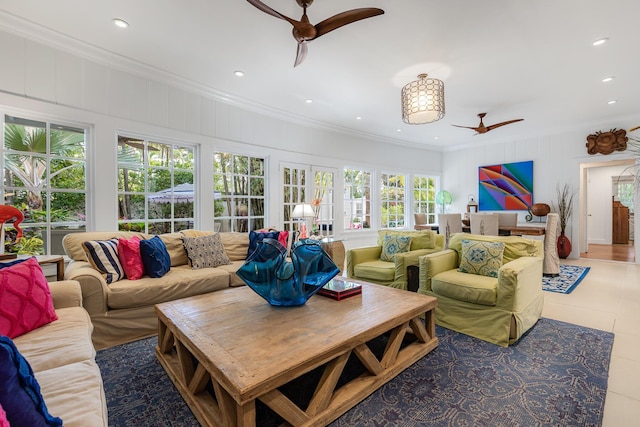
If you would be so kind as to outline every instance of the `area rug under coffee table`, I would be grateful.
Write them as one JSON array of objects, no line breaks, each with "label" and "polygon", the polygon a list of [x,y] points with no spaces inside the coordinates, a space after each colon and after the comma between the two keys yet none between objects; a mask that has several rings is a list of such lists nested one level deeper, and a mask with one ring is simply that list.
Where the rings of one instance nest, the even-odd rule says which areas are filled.
[{"label": "area rug under coffee table", "polygon": [[[472,425],[476,426],[559,425],[600,426],[602,420],[613,337],[611,333],[542,318],[516,345],[504,348],[438,326],[436,330],[440,345],[330,425],[335,426],[365,426],[398,425],[411,427],[426,426]],[[142,427],[162,426],[198,427],[198,423],[156,359],[154,351],[158,339],[151,338],[99,351],[96,358],[101,369],[105,387],[110,426],[131,426]],[[265,426],[276,426],[282,421],[272,414],[265,417]],[[268,411],[263,406],[258,411]]]}]

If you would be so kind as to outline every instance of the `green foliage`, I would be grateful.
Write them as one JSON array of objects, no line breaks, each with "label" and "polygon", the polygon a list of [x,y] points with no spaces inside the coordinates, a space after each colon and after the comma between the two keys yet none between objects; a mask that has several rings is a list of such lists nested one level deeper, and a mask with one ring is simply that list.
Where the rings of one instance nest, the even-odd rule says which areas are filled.
[{"label": "green foliage", "polygon": [[20,255],[28,254],[31,255],[39,255],[44,254],[44,243],[41,237],[35,236],[28,237],[24,235],[19,242],[15,243],[7,244],[5,247],[5,251],[9,253],[16,253]]},{"label": "green foliage", "polygon": [[[12,175],[9,180],[12,183],[14,179],[20,182],[21,186],[35,188],[43,188],[48,181],[55,182],[56,177],[66,173],[71,169],[85,165],[82,163],[59,159],[51,162],[55,167],[48,171],[46,159],[47,149],[47,138],[46,127],[31,127],[9,123],[5,125],[5,149],[10,151],[5,157],[5,165]],[[70,131],[52,130],[49,135],[49,152],[52,156],[84,158],[84,134]],[[32,209],[43,209],[43,200],[40,192],[28,191],[27,203]],[[56,183],[57,188],[64,188],[64,179],[62,183]]]}]

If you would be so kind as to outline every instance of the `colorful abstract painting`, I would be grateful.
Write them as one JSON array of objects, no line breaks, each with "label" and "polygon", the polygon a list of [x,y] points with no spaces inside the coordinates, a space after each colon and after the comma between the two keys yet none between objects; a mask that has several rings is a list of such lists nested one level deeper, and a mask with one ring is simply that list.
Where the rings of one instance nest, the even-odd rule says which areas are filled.
[{"label": "colorful abstract painting", "polygon": [[510,163],[479,167],[479,210],[527,210],[533,203],[533,161],[526,161],[524,162]]}]

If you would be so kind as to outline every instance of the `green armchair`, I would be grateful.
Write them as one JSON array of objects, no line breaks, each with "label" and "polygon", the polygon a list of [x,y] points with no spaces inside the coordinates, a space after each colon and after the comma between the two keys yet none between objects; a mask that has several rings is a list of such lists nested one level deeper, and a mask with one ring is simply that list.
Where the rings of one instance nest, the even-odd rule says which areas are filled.
[{"label": "green armchair", "polygon": [[[437,297],[439,301],[435,311],[436,324],[502,346],[508,346],[516,341],[537,322],[541,316],[544,300],[542,288],[543,242],[515,236],[492,236],[457,233],[449,239],[449,249],[433,254],[420,257],[419,264],[419,293]],[[462,242],[465,239],[484,242],[504,242],[502,264],[497,273],[497,277],[492,277],[459,271],[462,253]]]},{"label": "green armchair", "polygon": [[[378,234],[378,241],[376,246],[364,247],[347,250],[347,277],[406,290],[408,277],[407,270],[409,266],[418,266],[418,257],[443,250],[444,246],[444,236],[436,234],[433,230],[408,231],[380,230]],[[380,260],[384,235],[398,235],[411,236],[411,246],[409,251],[395,254],[393,262]]]}]

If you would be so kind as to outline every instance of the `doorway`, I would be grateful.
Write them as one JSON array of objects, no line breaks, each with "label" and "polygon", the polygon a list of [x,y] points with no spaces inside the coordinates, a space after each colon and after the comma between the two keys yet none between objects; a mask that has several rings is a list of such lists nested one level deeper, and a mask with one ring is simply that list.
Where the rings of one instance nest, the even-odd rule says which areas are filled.
[{"label": "doorway", "polygon": [[580,257],[594,259],[630,262],[636,262],[636,249],[634,245],[634,209],[635,181],[631,173],[630,169],[636,162],[632,159],[581,164],[580,225],[581,234],[580,243]]}]

